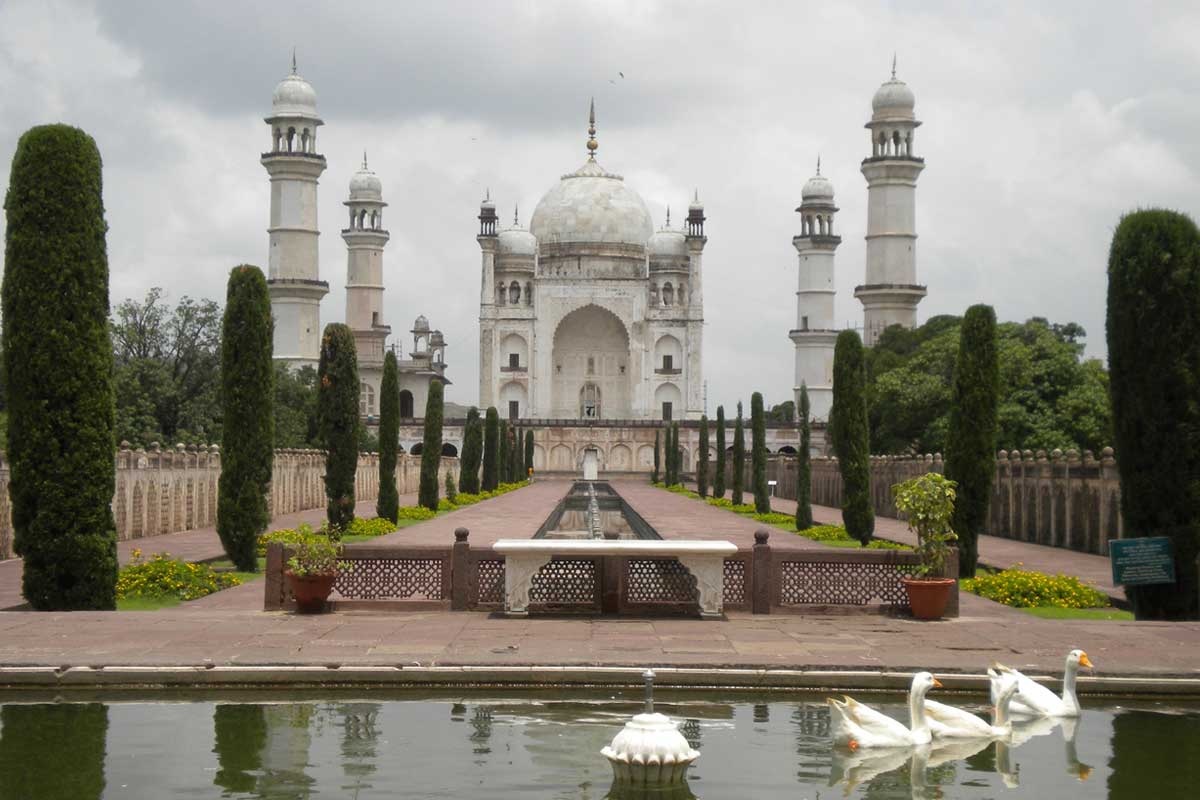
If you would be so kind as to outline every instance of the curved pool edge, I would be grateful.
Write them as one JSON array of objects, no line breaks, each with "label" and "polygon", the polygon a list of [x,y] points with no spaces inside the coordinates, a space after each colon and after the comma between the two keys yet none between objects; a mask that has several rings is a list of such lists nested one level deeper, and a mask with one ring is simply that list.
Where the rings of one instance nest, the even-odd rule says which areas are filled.
[{"label": "curved pool edge", "polygon": [[[430,666],[410,665],[220,665],[200,665],[0,666],[0,690],[56,689],[129,689],[134,690],[183,688],[223,689],[354,688],[457,688],[640,687],[646,664],[626,667],[563,665],[492,665]],[[717,688],[780,691],[906,691],[913,672],[896,670],[781,669],[673,667],[654,665],[657,685],[666,688],[712,689]],[[1135,675],[1079,676],[1078,691],[1085,696],[1200,699],[1200,676],[1142,673]],[[933,670],[948,691],[987,692],[987,674]],[[1058,677],[1033,673],[1031,677],[1054,686]]]}]

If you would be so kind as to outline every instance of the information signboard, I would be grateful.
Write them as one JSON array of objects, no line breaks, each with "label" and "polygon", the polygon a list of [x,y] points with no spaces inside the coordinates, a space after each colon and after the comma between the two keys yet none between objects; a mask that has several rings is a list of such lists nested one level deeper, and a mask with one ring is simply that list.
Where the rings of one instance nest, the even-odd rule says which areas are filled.
[{"label": "information signboard", "polygon": [[1168,537],[1148,537],[1140,538],[1109,540],[1109,551],[1114,585],[1137,585],[1175,583],[1175,572],[1171,541]]}]

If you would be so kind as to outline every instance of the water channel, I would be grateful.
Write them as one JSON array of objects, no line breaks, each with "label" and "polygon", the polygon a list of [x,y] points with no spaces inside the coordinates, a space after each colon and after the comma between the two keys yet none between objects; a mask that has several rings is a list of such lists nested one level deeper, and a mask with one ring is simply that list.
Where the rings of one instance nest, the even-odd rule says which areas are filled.
[{"label": "water channel", "polygon": [[[46,697],[5,695],[0,707],[0,797],[44,800],[110,798],[546,798],[552,800],[615,800],[632,796],[612,790],[610,767],[598,752],[641,707],[636,689],[596,693],[492,695],[420,695],[397,693],[290,695],[170,696],[77,703]],[[1147,702],[1087,707],[1077,723],[1019,726],[1014,744],[852,754],[832,749],[828,737],[829,716],[823,698],[810,695],[658,691],[656,709],[681,722],[681,731],[701,754],[682,793],[631,795],[636,797],[774,800],[778,798],[994,798],[999,797],[1152,799],[1194,796],[1200,772],[1200,708]],[[901,695],[863,697],[898,718],[906,716]],[[949,701],[983,710],[982,698],[958,697]]]},{"label": "water channel", "polygon": [[660,535],[605,481],[580,481],[575,482],[535,534],[533,538],[584,539],[661,539]]}]

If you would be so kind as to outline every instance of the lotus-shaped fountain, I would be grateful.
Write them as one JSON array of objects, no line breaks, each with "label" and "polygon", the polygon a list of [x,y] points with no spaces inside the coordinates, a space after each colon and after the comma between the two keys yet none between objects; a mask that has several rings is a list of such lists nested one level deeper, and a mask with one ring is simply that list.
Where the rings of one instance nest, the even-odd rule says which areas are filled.
[{"label": "lotus-shaped fountain", "polygon": [[648,669],[643,675],[646,685],[646,706],[644,712],[633,717],[616,736],[610,745],[602,749],[602,753],[611,763],[616,784],[642,786],[661,786],[684,783],[687,769],[701,754],[692,748],[668,716],[654,712],[652,696],[654,673]]}]

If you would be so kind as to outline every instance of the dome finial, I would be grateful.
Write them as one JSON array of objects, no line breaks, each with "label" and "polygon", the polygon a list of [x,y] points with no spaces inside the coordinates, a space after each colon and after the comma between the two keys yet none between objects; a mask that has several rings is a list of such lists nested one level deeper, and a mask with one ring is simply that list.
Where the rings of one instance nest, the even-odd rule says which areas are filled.
[{"label": "dome finial", "polygon": [[485,201],[490,201],[490,187],[487,187],[485,191]]},{"label": "dome finial", "polygon": [[896,68],[897,62],[896,51],[893,54],[893,60],[892,65],[891,76],[892,80],[896,80]]},{"label": "dome finial", "polygon": [[364,149],[363,153],[362,170],[366,171],[368,168],[367,151]]},{"label": "dome finial", "polygon": [[670,229],[670,208],[671,207],[667,206],[666,213],[666,227]]},{"label": "dome finial", "polygon": [[817,157],[816,171],[816,175],[820,177],[821,171],[821,158],[819,153]]},{"label": "dome finial", "polygon": [[514,227],[519,227],[519,204],[514,204]]},{"label": "dome finial", "polygon": [[296,58],[296,49],[297,48],[293,47],[292,56],[291,71],[291,75],[298,75],[297,65]]},{"label": "dome finial", "polygon": [[588,132],[589,138],[586,146],[589,152],[589,160],[594,161],[595,152],[598,148],[598,143],[595,138],[596,131],[595,122],[595,117],[594,96],[590,102],[589,121],[589,125]]}]

